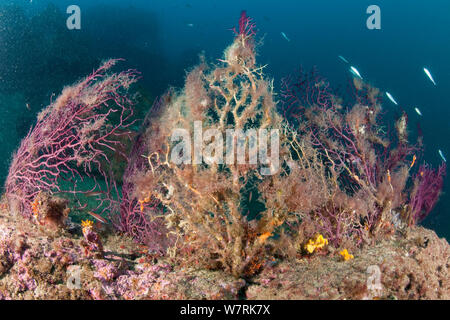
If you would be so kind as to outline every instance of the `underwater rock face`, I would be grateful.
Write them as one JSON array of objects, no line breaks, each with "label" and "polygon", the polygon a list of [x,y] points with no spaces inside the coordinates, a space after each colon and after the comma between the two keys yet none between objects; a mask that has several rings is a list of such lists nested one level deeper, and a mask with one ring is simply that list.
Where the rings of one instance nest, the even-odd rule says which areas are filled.
[{"label": "underwater rock face", "polygon": [[81,233],[74,236],[62,230],[59,234],[48,233],[41,227],[23,222],[23,218],[18,216],[14,217],[4,209],[0,214],[0,299],[157,299],[237,299],[245,281],[220,272],[178,268],[169,260],[146,254],[141,247],[130,239],[116,235],[102,235],[104,240],[104,256],[86,254]]},{"label": "underwater rock face", "polygon": [[[393,236],[372,246],[353,252],[354,258],[345,262],[337,251],[324,255],[316,255],[294,261],[273,261],[251,279],[237,279],[223,272],[180,267],[171,259],[149,254],[128,238],[117,235],[102,234],[105,253],[103,257],[86,255],[82,246],[82,234],[72,235],[66,232],[49,235],[39,226],[23,223],[20,217],[13,217],[4,209],[0,214],[0,299],[237,299],[241,298],[254,299],[450,299],[450,280],[449,275],[450,247],[445,239],[439,239],[433,231],[420,227],[415,227],[405,236]],[[379,270],[381,291],[371,290],[371,285],[376,284],[376,266]],[[79,270],[79,287],[71,279],[74,275],[73,270]]]},{"label": "underwater rock face", "polygon": [[[355,258],[350,261],[345,261],[336,256],[319,256],[309,260],[299,260],[295,262],[284,262],[274,268],[267,268],[253,280],[256,284],[250,286],[247,291],[247,299],[410,299],[450,299],[450,280],[449,276],[450,248],[447,240],[438,238],[435,232],[421,227],[414,227],[406,237],[396,236],[355,253]],[[379,276],[380,284],[379,290],[374,290],[377,276]]]}]

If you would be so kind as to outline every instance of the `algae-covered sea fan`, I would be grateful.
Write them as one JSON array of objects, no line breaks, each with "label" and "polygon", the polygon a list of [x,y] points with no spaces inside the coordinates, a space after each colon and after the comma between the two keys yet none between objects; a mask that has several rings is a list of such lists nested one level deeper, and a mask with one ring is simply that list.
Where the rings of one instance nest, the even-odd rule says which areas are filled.
[{"label": "algae-covered sea fan", "polygon": [[[108,72],[119,60],[109,60],[90,75],[75,85],[66,87],[58,98],[40,112],[36,124],[22,141],[18,150],[14,154],[5,186],[7,198],[13,210],[29,218],[33,217],[37,211],[33,204],[39,195],[46,194],[50,196],[56,193],[80,194],[94,192],[106,196],[99,200],[98,208],[107,208],[112,205],[104,202],[111,200],[108,194],[115,189],[115,183],[111,178],[110,172],[101,165],[102,161],[108,163],[108,151],[118,152],[120,148],[120,137],[127,134],[127,129],[133,122],[133,104],[126,93],[129,88],[137,79],[137,72],[132,70],[116,73]],[[94,182],[92,190],[85,190],[76,186],[85,178],[90,178]],[[67,190],[61,183],[63,181],[71,187]]]},{"label": "algae-covered sea fan", "polygon": [[317,74],[316,69],[308,74],[301,70],[297,76],[285,78],[282,83],[280,111],[302,139],[308,138],[321,157],[334,186],[332,195],[326,205],[310,214],[307,218],[312,218],[333,245],[337,246],[346,241],[359,244],[371,236],[394,232],[396,216],[400,217],[411,226],[428,214],[436,202],[442,187],[442,180],[445,169],[441,168],[436,172],[426,166],[419,168],[420,175],[415,177],[413,190],[409,189],[411,173],[416,170],[416,160],[422,150],[422,139],[419,135],[417,143],[413,145],[408,141],[407,116],[404,112],[395,123],[395,134],[385,133],[386,124],[382,108],[379,90],[357,78],[353,79],[352,88],[354,99],[345,101],[334,94],[328,82]]},{"label": "algae-covered sea fan", "polygon": [[147,139],[147,130],[154,125],[155,118],[159,115],[163,102],[163,98],[156,100],[147,114],[143,122],[141,131],[136,137],[132,148],[128,157],[128,163],[123,176],[122,182],[122,194],[119,215],[111,215],[113,223],[118,230],[126,233],[139,242],[147,245],[150,251],[157,252],[164,252],[170,243],[170,239],[167,235],[164,222],[160,219],[155,218],[162,213],[159,200],[150,196],[143,196],[139,192],[139,188],[147,176],[148,160],[144,155],[149,149],[149,144],[151,140]]},{"label": "algae-covered sea fan", "polygon": [[[263,76],[263,69],[255,64],[254,26],[244,12],[240,20],[240,26],[233,43],[226,49],[219,65],[208,65],[204,60],[187,74],[184,88],[178,91],[172,90],[164,96],[158,115],[151,120],[142,137],[146,149],[134,159],[145,160],[145,168],[138,169],[129,179],[133,187],[132,200],[146,221],[164,221],[168,232],[166,236],[174,241],[168,249],[169,254],[183,256],[185,262],[194,261],[208,266],[226,269],[235,275],[252,274],[262,266],[262,260],[266,252],[265,247],[275,232],[289,217],[283,188],[289,189],[289,185],[282,182],[289,175],[282,167],[289,152],[284,141],[283,125],[275,107],[272,83]],[[152,231],[141,225],[131,228],[125,224],[124,230],[133,230],[132,234],[139,240]],[[252,201],[259,201],[259,210],[255,211],[247,204]],[[145,205],[158,203],[159,211]],[[272,202],[270,208],[263,205],[268,199]],[[147,236],[147,244],[155,246]],[[133,161],[128,166],[138,168]],[[296,183],[293,178],[289,183]]]},{"label": "algae-covered sea fan", "polygon": [[443,187],[443,182],[446,171],[446,166],[444,162],[439,168],[435,170],[426,164],[421,165],[418,172],[414,180],[414,186],[411,193],[409,208],[408,223],[411,225],[423,221],[429,214],[437,203]]}]

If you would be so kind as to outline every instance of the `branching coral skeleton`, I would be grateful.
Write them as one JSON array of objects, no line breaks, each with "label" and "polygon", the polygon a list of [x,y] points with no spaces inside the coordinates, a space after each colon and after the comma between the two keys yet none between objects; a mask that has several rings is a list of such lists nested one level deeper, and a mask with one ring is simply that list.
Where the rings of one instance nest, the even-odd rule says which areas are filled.
[{"label": "branching coral skeleton", "polygon": [[[208,65],[202,57],[201,63],[187,74],[184,88],[170,91],[158,101],[158,111],[150,115],[136,144],[125,178],[124,192],[127,204],[121,212],[121,228],[149,246],[156,246],[184,263],[224,269],[236,276],[249,276],[258,271],[273,254],[301,253],[308,239],[320,233],[334,247],[345,246],[349,249],[370,242],[374,236],[393,233],[395,219],[429,211],[439,194],[441,170],[436,176],[423,169],[422,182],[416,182],[413,210],[408,204],[408,178],[422,144],[409,145],[406,128],[407,120],[405,114],[397,121],[394,142],[390,141],[379,121],[381,114],[381,101],[378,90],[358,79],[354,80],[355,103],[345,110],[342,100],[331,91],[330,84],[315,73],[284,79],[278,111],[274,99],[273,81],[265,79],[264,66],[258,66],[255,57],[255,25],[243,11],[233,42],[216,65]],[[246,136],[244,162],[234,161],[214,162],[190,145],[180,149],[171,138],[174,130],[194,131],[194,141],[199,138],[201,142],[219,141],[213,157],[223,150],[222,134],[232,129],[236,132],[263,129],[279,131],[279,169],[264,175],[259,172],[262,166],[274,167],[275,163],[270,158],[264,164],[251,161],[251,140]],[[217,130],[206,139],[196,133],[198,128]],[[194,160],[174,163],[171,159],[174,152],[181,158],[193,155]],[[426,187],[435,181],[433,192],[426,192]],[[272,145],[267,151],[274,152]]]}]

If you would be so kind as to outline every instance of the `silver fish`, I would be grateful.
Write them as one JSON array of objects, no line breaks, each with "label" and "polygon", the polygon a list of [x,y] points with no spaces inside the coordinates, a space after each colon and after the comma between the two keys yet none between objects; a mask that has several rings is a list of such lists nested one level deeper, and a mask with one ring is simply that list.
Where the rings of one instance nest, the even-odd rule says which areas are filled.
[{"label": "silver fish", "polygon": [[340,55],[337,57],[342,60],[344,62],[348,64],[349,62],[347,59]]},{"label": "silver fish", "polygon": [[448,162],[447,161],[442,151],[440,150],[438,150],[438,152],[440,156],[444,162]]},{"label": "silver fish", "polygon": [[350,72],[361,79],[363,79],[358,70],[353,66],[350,67]]},{"label": "silver fish", "polygon": [[422,114],[420,110],[416,107],[415,110],[418,115],[422,116]]},{"label": "silver fish", "polygon": [[396,105],[398,105],[398,104],[391,94],[388,92],[386,92],[386,96]]},{"label": "silver fish", "polygon": [[425,68],[423,69],[425,73],[435,86],[436,86],[436,83],[432,76],[430,72],[427,68]]},{"label": "silver fish", "polygon": [[289,42],[290,42],[290,40],[284,32],[281,32],[281,36],[286,40]]}]

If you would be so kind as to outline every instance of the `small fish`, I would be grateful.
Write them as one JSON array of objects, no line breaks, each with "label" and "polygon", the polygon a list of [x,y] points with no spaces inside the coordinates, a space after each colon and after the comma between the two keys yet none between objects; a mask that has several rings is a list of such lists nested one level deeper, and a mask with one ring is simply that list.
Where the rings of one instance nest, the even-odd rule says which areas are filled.
[{"label": "small fish", "polygon": [[442,151],[440,150],[438,150],[438,152],[440,156],[444,162],[447,162],[445,157]]},{"label": "small fish", "polygon": [[188,23],[187,26],[190,27],[194,27],[194,24],[190,23]]},{"label": "small fish", "polygon": [[420,110],[416,107],[415,110],[418,115],[422,116],[422,114]]},{"label": "small fish", "polygon": [[31,108],[29,104],[30,103],[26,103],[26,108],[29,110],[31,110]]},{"label": "small fish", "polygon": [[284,32],[281,32],[281,36],[286,40],[289,42],[290,42],[290,40]]},{"label": "small fish", "polygon": [[358,70],[353,66],[350,67],[350,72],[361,79],[363,79]]},{"label": "small fish", "polygon": [[350,62],[348,60],[343,57],[344,56],[339,55],[338,58],[342,60],[344,62],[348,64]]},{"label": "small fish", "polygon": [[102,191],[90,191],[92,192],[88,192],[84,194],[85,196],[90,197],[100,196],[101,195],[105,193]]},{"label": "small fish", "polygon": [[104,224],[107,224],[107,222],[104,218],[97,214],[93,212],[89,211],[88,210],[88,214],[92,216],[94,218],[100,222]]},{"label": "small fish", "polygon": [[388,92],[386,92],[386,95],[389,99],[390,100],[396,105],[398,105],[398,104],[391,94]]},{"label": "small fish", "polygon": [[435,86],[436,86],[436,83],[433,78],[430,72],[427,68],[425,68],[423,69],[425,73]]}]

